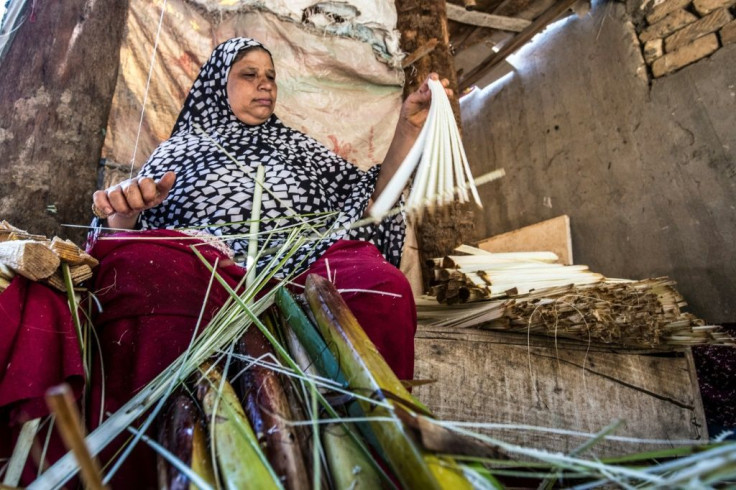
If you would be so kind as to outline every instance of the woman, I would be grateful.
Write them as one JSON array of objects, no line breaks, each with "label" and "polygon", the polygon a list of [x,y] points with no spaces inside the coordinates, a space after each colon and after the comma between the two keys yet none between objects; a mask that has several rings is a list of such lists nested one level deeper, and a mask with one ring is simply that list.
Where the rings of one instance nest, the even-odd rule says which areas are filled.
[{"label": "woman", "polygon": [[[344,228],[364,215],[371,200],[379,195],[414,142],[426,118],[430,95],[426,84],[405,101],[392,143],[382,164],[366,172],[362,172],[307,136],[283,125],[273,113],[277,96],[276,75],[270,53],[259,42],[237,37],[218,46],[194,83],[170,138],[159,147],[144,166],[139,177],[94,194],[95,213],[108,219],[109,227],[131,229],[139,223],[143,229],[200,226],[213,235],[222,236],[236,253],[246,253],[247,239],[227,240],[229,234],[247,232],[247,225],[240,224],[251,212],[255,167],[260,163],[266,166],[265,187],[275,192],[276,198],[264,192],[265,219],[295,219],[294,214],[305,215],[316,212],[342,211],[341,216],[332,225],[340,231],[329,240],[322,240],[313,247],[305,247],[304,252],[309,254],[305,268],[339,238],[371,239],[391,263],[398,266],[404,235],[404,226],[401,216],[382,226],[349,230]],[[299,263],[305,257],[301,255],[292,262]],[[184,181],[172,189],[177,178]],[[232,155],[236,155],[239,163],[232,162]]]},{"label": "woman", "polygon": [[[353,312],[400,379],[409,379],[413,373],[413,341],[416,319],[411,291],[403,275],[381,255],[398,265],[403,237],[403,222],[398,217],[376,226],[353,229],[349,226],[363,216],[372,199],[380,193],[412,145],[426,118],[430,95],[427,84],[406,99],[392,144],[380,169],[361,172],[308,137],[283,125],[273,113],[277,95],[274,66],[268,51],[254,40],[237,38],[217,46],[194,83],[170,139],[159,146],[138,177],[94,194],[94,213],[112,228],[144,230],[106,236],[93,242],[90,250],[100,261],[92,290],[101,309],[93,320],[101,356],[95,356],[88,420],[91,429],[99,424],[100,413],[113,413],[184,351],[196,326],[206,324],[229,297],[222,287],[207,288],[211,274],[191,249],[192,236],[172,228],[198,228],[227,242],[228,250],[202,237],[201,255],[210,263],[218,262],[218,274],[234,287],[246,272],[229,257],[247,251],[247,240],[230,235],[247,232],[252,203],[254,170],[260,163],[266,168],[264,191],[261,231],[271,231],[259,246],[262,251],[278,246],[285,239],[276,229],[303,221],[307,214],[322,213],[324,238],[304,245],[279,273],[296,285],[302,284],[309,272],[332,278]],[[0,384],[0,455],[8,455],[23,420],[47,415],[42,395],[47,387],[65,381],[71,384],[78,397],[83,390],[81,357],[65,300],[39,284],[29,283],[27,292],[19,279],[3,295],[19,314],[23,313],[23,297],[31,298],[26,311],[39,313],[33,320],[23,316],[9,320],[30,336],[24,340],[27,350],[11,344],[20,354],[12,358],[16,382]],[[115,488],[144,488],[143,482],[155,482],[153,454],[141,445],[134,451],[116,477]],[[53,462],[67,451],[54,435],[46,455]],[[105,462],[121,444],[111,444],[100,458]],[[23,481],[30,482],[38,473],[28,465]],[[47,344],[36,340],[44,333]]]},{"label": "woman", "polygon": [[[400,379],[413,377],[413,337],[416,326],[415,310],[409,284],[397,269],[404,237],[404,224],[400,214],[380,224],[355,228],[349,226],[363,217],[372,200],[380,194],[414,142],[426,118],[431,96],[426,83],[404,101],[393,140],[382,164],[364,173],[309,137],[282,124],[274,114],[277,92],[276,75],[271,55],[259,42],[245,38],[235,38],[218,45],[194,82],[170,139],[160,145],[143,167],[140,176],[94,194],[94,212],[107,219],[109,227],[131,229],[197,228],[222,239],[238,258],[247,252],[249,242],[241,236],[248,232],[256,166],[266,166],[260,229],[259,250],[271,250],[283,243],[287,232],[265,233],[302,222],[315,213],[328,213],[320,231],[325,237],[304,245],[279,272],[280,277],[295,277],[294,282],[301,285],[310,272],[333,278],[339,290],[352,290],[342,296]],[[110,268],[106,256],[112,242],[98,242],[93,251],[103,261],[95,288],[115,302],[115,285],[125,271],[123,261]],[[154,274],[138,269],[140,276],[157,277],[164,273],[158,265]],[[147,310],[161,308],[147,303]],[[113,328],[115,335],[124,333]],[[258,262],[265,265],[267,257]]]}]

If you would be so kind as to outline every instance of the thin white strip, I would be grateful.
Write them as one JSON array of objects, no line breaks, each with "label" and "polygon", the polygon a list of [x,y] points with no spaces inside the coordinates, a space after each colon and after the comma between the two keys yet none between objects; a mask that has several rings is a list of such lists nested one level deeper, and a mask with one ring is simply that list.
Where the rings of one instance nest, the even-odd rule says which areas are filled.
[{"label": "thin white strip", "polygon": [[381,291],[365,289],[351,288],[353,289],[338,289],[338,292],[341,293],[356,292],[383,295],[400,298],[404,297],[403,295],[396,293]]},{"label": "thin white strip", "polygon": [[164,0],[163,4],[161,8],[161,13],[158,26],[152,53],[146,85],[141,109],[141,113],[132,156],[130,164],[130,171],[129,178],[132,178],[135,161],[145,112],[145,108],[149,91],[152,74],[154,65],[163,22],[166,10],[167,0]]}]

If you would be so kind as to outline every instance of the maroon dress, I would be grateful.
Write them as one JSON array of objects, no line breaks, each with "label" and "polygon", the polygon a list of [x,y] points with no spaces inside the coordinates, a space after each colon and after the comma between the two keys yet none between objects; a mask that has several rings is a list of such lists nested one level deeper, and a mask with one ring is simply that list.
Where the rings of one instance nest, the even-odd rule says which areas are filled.
[{"label": "maroon dress", "polygon": [[[230,296],[217,282],[207,294],[211,273],[190,248],[199,241],[176,231],[155,230],[125,234],[123,239],[99,239],[90,252],[101,261],[91,290],[98,300],[102,310],[92,320],[99,339],[105,384],[104,412],[114,412],[179,356],[186,349],[202,312],[202,326],[206,324]],[[18,280],[11,289],[0,295],[0,312],[21,311],[29,318],[2,323],[4,342],[6,326],[20,332],[13,342],[0,344],[0,355],[14,359],[0,380],[0,413],[10,427],[17,429],[24,419],[46,414],[42,397],[46,387],[67,380],[81,393],[83,374],[74,329],[64,297],[41,285]],[[371,243],[344,240],[336,242],[293,283],[303,284],[309,273],[331,278],[360,323],[400,379],[411,379],[413,373],[416,312],[410,286],[401,272],[386,261]],[[129,458],[113,481],[115,487],[155,485],[155,456],[142,442]],[[218,263],[218,273],[234,288],[246,272],[217,249],[200,243],[198,250],[210,264]],[[102,388],[99,356],[95,355],[90,402],[87,412],[90,430],[98,425]],[[27,296],[25,307],[17,297],[22,286],[42,291]],[[57,459],[65,451],[57,444],[49,458]],[[2,455],[13,449],[2,438]],[[104,451],[100,459],[104,462],[115,451]],[[8,377],[15,372],[24,372],[24,378]],[[36,471],[28,471],[27,475],[31,480]],[[35,313],[28,314],[30,305]]]}]

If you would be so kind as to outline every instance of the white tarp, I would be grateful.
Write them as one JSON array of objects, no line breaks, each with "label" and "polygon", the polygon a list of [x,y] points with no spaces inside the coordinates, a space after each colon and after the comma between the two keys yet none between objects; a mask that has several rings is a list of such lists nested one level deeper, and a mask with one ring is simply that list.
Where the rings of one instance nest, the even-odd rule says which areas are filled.
[{"label": "white tarp", "polygon": [[267,10],[283,18],[310,26],[325,33],[358,39],[370,44],[376,53],[394,66],[399,66],[403,55],[399,46],[399,33],[396,29],[397,16],[394,3],[390,0],[377,0],[325,1],[303,0],[190,0],[212,11],[242,10],[247,7]]}]

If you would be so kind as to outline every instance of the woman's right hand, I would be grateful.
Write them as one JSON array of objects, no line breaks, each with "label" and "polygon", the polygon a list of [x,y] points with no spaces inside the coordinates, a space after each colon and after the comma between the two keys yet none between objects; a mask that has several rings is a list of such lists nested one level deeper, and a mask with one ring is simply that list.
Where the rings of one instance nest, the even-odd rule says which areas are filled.
[{"label": "woman's right hand", "polygon": [[156,181],[149,177],[138,177],[126,180],[105,190],[96,191],[93,195],[93,210],[97,216],[107,218],[110,228],[117,228],[132,229],[135,225],[139,214],[143,211],[159,205],[166,199],[176,180],[176,174],[172,171],[168,171],[160,180]]}]

